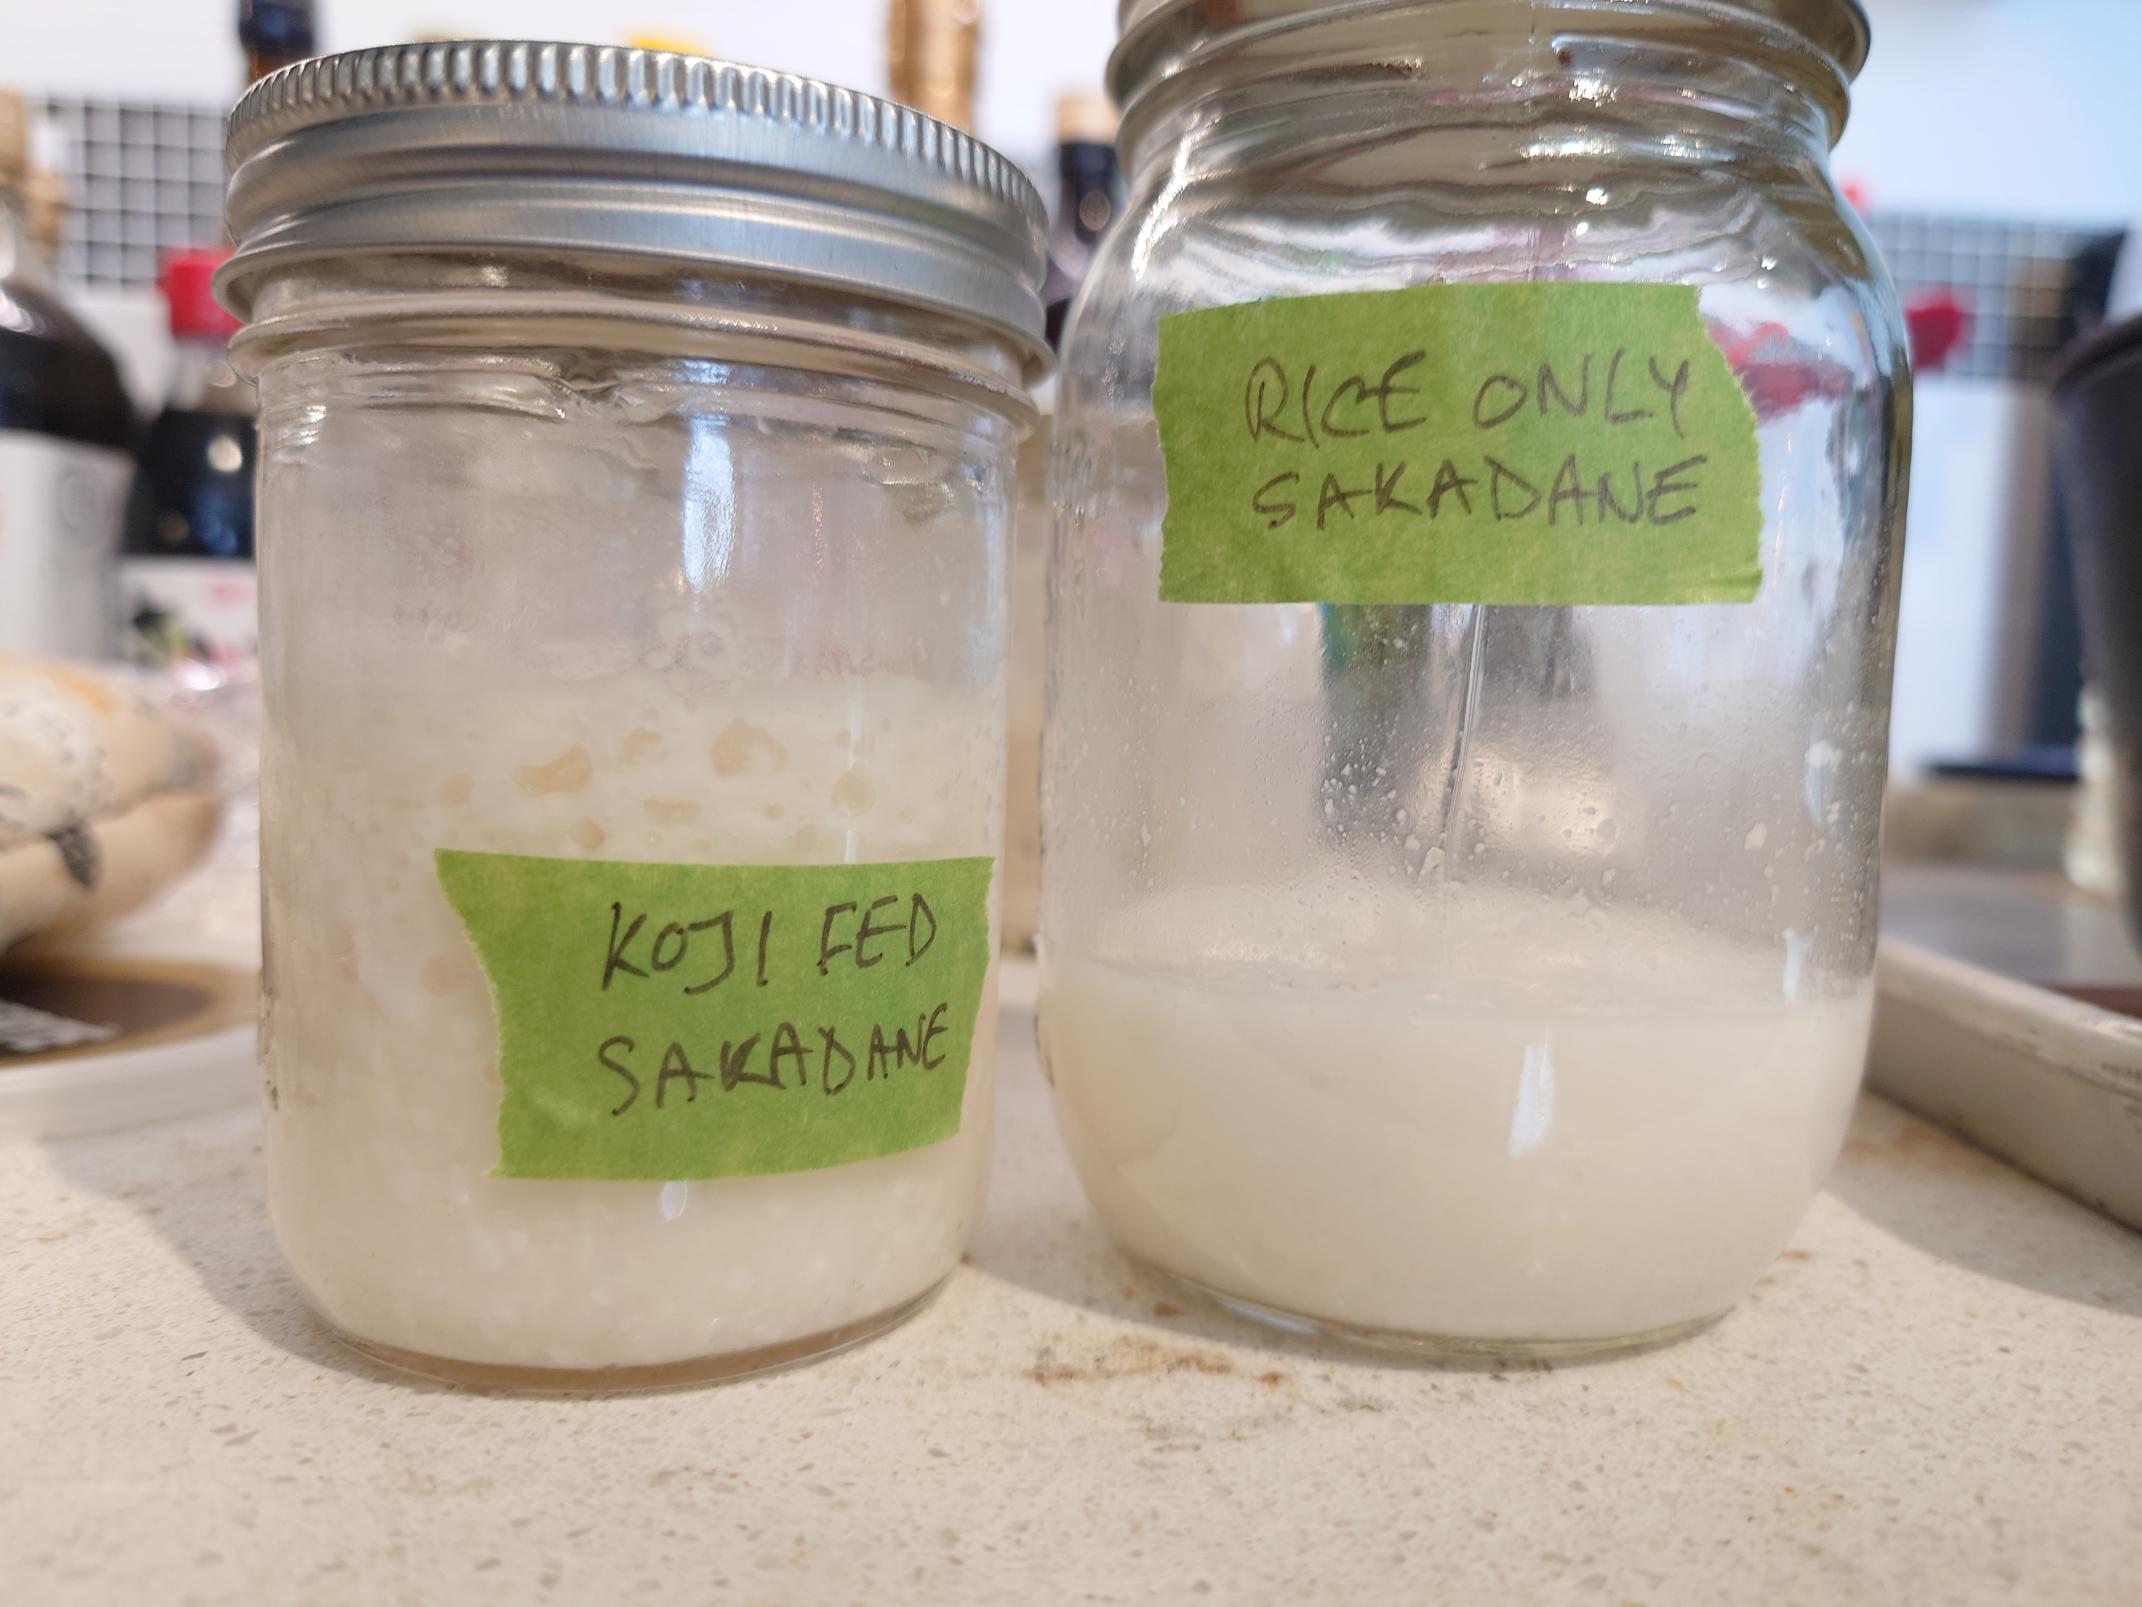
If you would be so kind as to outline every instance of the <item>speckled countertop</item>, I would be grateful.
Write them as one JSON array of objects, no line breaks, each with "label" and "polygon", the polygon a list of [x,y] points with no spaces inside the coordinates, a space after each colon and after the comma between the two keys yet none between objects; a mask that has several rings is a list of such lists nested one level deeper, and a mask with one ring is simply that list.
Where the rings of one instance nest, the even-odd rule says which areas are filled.
[{"label": "speckled countertop", "polygon": [[1379,1365],[1263,1334],[1142,1281],[1105,1243],[1060,1152],[1021,1014],[1007,1014],[995,1192],[968,1264],[921,1316],[887,1338],[800,1371],[691,1393],[551,1399],[464,1394],[391,1377],[342,1349],[303,1313],[259,1205],[257,1124],[245,1111],[100,1137],[0,1148],[0,1598],[12,1603],[482,1603],[1446,1602],[1647,1604],[2132,1603],[2142,1600],[2142,1239],[1873,1100],[1863,1105],[1834,1185],[1752,1300],[1720,1326],[1675,1349],[1589,1367],[1490,1375]]}]

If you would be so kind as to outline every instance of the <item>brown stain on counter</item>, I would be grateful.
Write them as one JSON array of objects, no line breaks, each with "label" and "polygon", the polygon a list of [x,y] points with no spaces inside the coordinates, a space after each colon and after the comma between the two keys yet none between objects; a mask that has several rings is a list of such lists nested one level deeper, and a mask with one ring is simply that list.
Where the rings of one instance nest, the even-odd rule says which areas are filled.
[{"label": "brown stain on counter", "polygon": [[1909,1112],[1899,1110],[1892,1119],[1848,1134],[1840,1152],[1846,1160],[1865,1162],[1901,1162],[1923,1168],[1930,1172],[1972,1175],[2010,1171],[2006,1164],[1968,1142]]},{"label": "brown stain on counter", "polygon": [[1082,1361],[1064,1361],[1053,1346],[1042,1346],[1026,1374],[1036,1385],[1082,1384],[1186,1374],[1214,1377],[1245,1377],[1271,1390],[1292,1384],[1288,1374],[1275,1370],[1247,1375],[1224,1353],[1205,1347],[1171,1345],[1138,1335],[1123,1335],[1098,1348]]}]

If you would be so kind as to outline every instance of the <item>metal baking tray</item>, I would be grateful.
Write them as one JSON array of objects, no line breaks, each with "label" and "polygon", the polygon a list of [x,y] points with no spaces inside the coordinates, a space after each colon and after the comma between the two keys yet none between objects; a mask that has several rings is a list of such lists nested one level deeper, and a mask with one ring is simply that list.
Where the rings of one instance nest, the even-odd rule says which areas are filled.
[{"label": "metal baking tray", "polygon": [[1911,864],[1886,870],[1870,1082],[1874,1088],[2123,1223],[2142,1230],[2142,962],[2118,909],[2051,876]]}]

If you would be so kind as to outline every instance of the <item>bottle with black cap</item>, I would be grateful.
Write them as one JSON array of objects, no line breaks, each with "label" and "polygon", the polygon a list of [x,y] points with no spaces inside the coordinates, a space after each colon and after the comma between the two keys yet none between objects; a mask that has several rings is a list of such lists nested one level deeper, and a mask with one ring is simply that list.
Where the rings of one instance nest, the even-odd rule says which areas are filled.
[{"label": "bottle with black cap", "polygon": [[283,67],[308,59],[317,53],[313,0],[239,0],[238,36],[247,56],[247,83],[251,83]]},{"label": "bottle with black cap", "polygon": [[1107,98],[1094,93],[1067,93],[1059,98],[1057,121],[1058,196],[1050,242],[1049,278],[1044,294],[1051,347],[1058,345],[1069,308],[1105,229],[1120,210],[1122,185],[1115,144],[1116,114]]},{"label": "bottle with black cap", "polygon": [[229,254],[220,248],[175,252],[166,261],[161,279],[175,351],[173,376],[164,406],[150,426],[128,504],[122,561],[129,658],[152,666],[183,658],[225,665],[251,656],[258,635],[253,520],[253,476],[256,446],[254,389],[232,369],[228,343],[240,324],[213,299],[211,277]]}]

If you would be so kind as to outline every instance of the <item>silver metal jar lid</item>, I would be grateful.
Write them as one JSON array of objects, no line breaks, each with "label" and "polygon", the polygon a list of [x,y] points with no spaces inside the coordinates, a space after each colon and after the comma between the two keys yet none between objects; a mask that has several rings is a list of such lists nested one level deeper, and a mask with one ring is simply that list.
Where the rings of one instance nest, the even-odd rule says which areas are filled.
[{"label": "silver metal jar lid", "polygon": [[[1134,102],[1217,47],[1266,31],[1278,32],[1324,16],[1335,18],[1376,9],[1360,0],[1144,0],[1118,0],[1119,43],[1110,60],[1107,77],[1110,93],[1127,115]],[[1834,63],[1846,81],[1856,76],[1866,60],[1870,30],[1859,0],[1707,0],[1714,9],[1775,24],[1795,33]],[[1563,20],[1573,27],[1588,19],[1584,7],[1571,7],[1564,13],[1544,5],[1541,21],[1550,27]],[[1639,0],[1626,0],[1635,9],[1652,9]]]},{"label": "silver metal jar lid", "polygon": [[237,247],[217,282],[227,306],[247,317],[263,277],[308,264],[369,254],[517,253],[600,264],[669,263],[702,271],[799,281],[948,314],[1011,341],[1033,367],[1047,363],[1040,289],[1045,268],[1045,211],[1031,184],[1011,161],[966,134],[903,106],[819,81],[670,52],[559,43],[484,41],[393,46],[331,55],[283,69],[253,85],[229,116],[227,220]]}]

